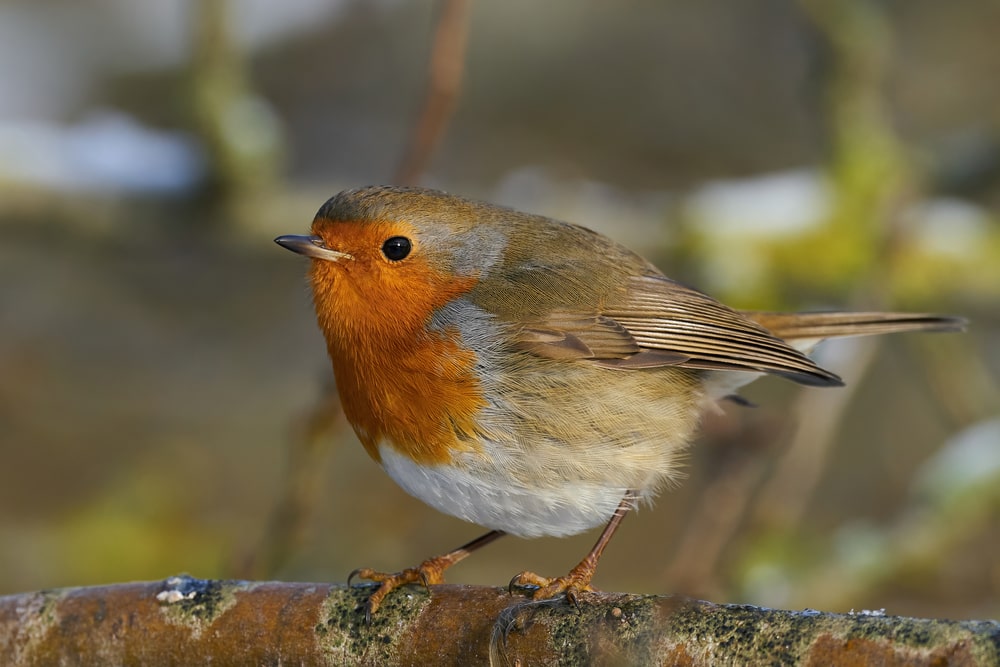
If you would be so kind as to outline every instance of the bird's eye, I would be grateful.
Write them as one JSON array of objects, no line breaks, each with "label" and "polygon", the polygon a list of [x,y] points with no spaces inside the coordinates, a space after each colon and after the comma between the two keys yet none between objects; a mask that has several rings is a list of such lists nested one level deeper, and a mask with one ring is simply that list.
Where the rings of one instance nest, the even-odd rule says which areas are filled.
[{"label": "bird's eye", "polygon": [[409,238],[401,236],[394,236],[385,241],[382,246],[382,252],[385,257],[392,261],[398,261],[403,259],[408,256],[412,248],[412,244]]}]

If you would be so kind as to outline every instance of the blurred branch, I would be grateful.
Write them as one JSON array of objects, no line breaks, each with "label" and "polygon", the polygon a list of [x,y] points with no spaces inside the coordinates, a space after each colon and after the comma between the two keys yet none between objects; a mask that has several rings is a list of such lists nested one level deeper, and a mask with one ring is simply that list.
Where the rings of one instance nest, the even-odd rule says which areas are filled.
[{"label": "blurred branch", "polygon": [[956,427],[962,426],[996,414],[1000,411],[1000,382],[991,374],[989,366],[977,354],[977,348],[971,347],[965,338],[934,339],[934,345],[921,344],[919,340],[914,342],[919,352],[912,356],[922,362],[916,367],[925,373],[925,384],[933,391],[936,404],[941,406]]},{"label": "blurred branch", "polygon": [[718,453],[709,468],[714,476],[700,495],[712,501],[696,503],[686,518],[684,530],[676,540],[677,547],[661,579],[665,588],[685,593],[715,597],[725,594],[720,578],[725,569],[719,565],[729,545],[738,537],[746,518],[748,501],[764,476],[768,461],[774,455],[766,450],[787,439],[780,436],[787,426],[785,422],[759,415],[750,416],[751,410],[740,408],[738,413],[708,413],[702,423],[702,439],[706,440],[702,447],[710,446]]},{"label": "blurred branch", "polygon": [[677,550],[663,575],[663,580],[677,586],[683,586],[683,590],[716,595],[721,593],[718,577],[720,573],[719,561],[727,546],[738,533],[745,515],[746,501],[752,494],[762,475],[763,467],[745,462],[743,464],[730,466],[704,489],[702,495],[712,501],[698,503],[694,509],[694,515],[688,519],[686,529],[680,537]]},{"label": "blurred branch", "polygon": [[[893,127],[883,88],[889,70],[893,39],[884,7],[870,0],[800,0],[800,4],[813,21],[831,54],[823,104],[828,116],[831,151],[828,167],[835,205],[825,226],[805,242],[796,241],[781,249],[779,266],[794,269],[779,280],[788,284],[837,284],[853,292],[853,307],[878,310],[888,302],[909,240],[901,212],[919,196],[920,176],[912,167],[913,159]],[[795,412],[802,416],[800,430],[758,496],[751,515],[756,526],[766,528],[753,536],[753,544],[744,545],[744,586],[751,585],[754,575],[771,569],[784,573],[791,591],[811,593],[794,599],[855,601],[871,597],[871,588],[929,558],[933,560],[957,546],[970,522],[958,522],[949,530],[930,517],[921,525],[906,522],[892,532],[894,546],[887,546],[860,565],[830,547],[831,559],[803,580],[790,574],[796,570],[791,561],[803,545],[794,535],[827,468],[837,432],[880,344],[876,338],[838,343],[853,346],[836,370],[846,377],[848,386],[835,392],[802,391]],[[774,554],[773,545],[785,543],[791,550]],[[821,591],[831,597],[815,598]]]},{"label": "blurred branch", "polygon": [[796,582],[794,599],[798,600],[821,599],[833,607],[847,607],[872,598],[874,593],[888,584],[910,581],[931,582],[948,569],[948,562],[977,536],[993,534],[1000,508],[1000,476],[994,475],[971,482],[965,478],[949,479],[949,487],[922,490],[889,527],[854,527],[838,536],[839,548],[830,549],[827,553],[839,555],[815,566]]},{"label": "blurred branch", "polygon": [[953,621],[914,619],[870,614],[848,615],[768,610],[744,605],[718,605],[684,598],[600,593],[583,595],[578,609],[562,600],[536,603],[492,587],[434,586],[430,596],[418,587],[393,594],[368,626],[360,605],[371,589],[301,583],[210,581],[177,576],[164,582],[135,583],[19,594],[0,598],[0,663],[13,666],[60,664],[435,664],[439,665],[496,664],[690,664],[851,664],[968,665],[995,664],[1000,658],[1000,624],[992,621]]},{"label": "blurred branch", "polygon": [[853,346],[852,353],[837,371],[850,380],[834,392],[800,391],[793,410],[794,414],[803,416],[789,447],[779,460],[774,472],[761,490],[754,505],[753,520],[758,524],[781,530],[796,526],[807,511],[815,489],[822,479],[837,440],[835,436],[856,392],[861,386],[879,345],[877,337],[850,341],[842,341],[837,344]]},{"label": "blurred branch", "polygon": [[[840,0],[833,2],[803,0],[799,2],[817,25],[832,54],[824,105],[830,116],[831,161],[828,168],[833,177],[835,203],[830,218],[819,234],[824,251],[805,253],[797,242],[784,251],[831,263],[828,270],[849,278],[855,307],[877,309],[885,304],[885,276],[892,274],[897,239],[895,228],[902,202],[912,194],[912,175],[907,167],[906,153],[889,121],[882,93],[891,42],[888,26],[880,10],[870,0]],[[802,426],[759,496],[753,517],[781,532],[798,524],[825,470],[838,427],[875,354],[879,342],[874,338],[842,343],[855,347],[847,368],[837,370],[849,376],[848,387],[832,392],[801,391],[794,414],[803,415]]]},{"label": "blurred branch", "polygon": [[264,536],[251,553],[246,555],[237,567],[238,576],[252,578],[271,577],[282,568],[301,546],[310,517],[319,497],[325,470],[324,463],[329,453],[332,433],[343,422],[343,412],[332,378],[308,413],[294,420],[295,426],[287,447],[288,459],[283,492],[274,507]]},{"label": "blurred branch", "polygon": [[893,35],[883,9],[873,0],[799,0],[799,4],[815,26],[826,50],[821,103],[830,153],[825,168],[832,186],[833,208],[825,224],[812,233],[792,240],[776,248],[773,264],[780,273],[774,279],[783,285],[813,286],[825,291],[854,291],[863,308],[878,307],[889,284],[898,247],[899,215],[905,204],[916,200],[918,180],[909,151],[897,136],[883,91],[892,53]]},{"label": "blurred branch", "polygon": [[[824,89],[823,108],[826,114],[833,161],[833,172],[843,192],[854,195],[859,203],[869,209],[853,223],[864,227],[882,221],[875,215],[885,194],[892,194],[909,175],[904,147],[897,137],[885,99],[884,86],[889,69],[894,41],[890,24],[880,3],[872,0],[800,0],[799,4],[819,31],[829,52],[829,68]],[[871,198],[858,197],[867,193]]]},{"label": "blurred branch", "polygon": [[191,5],[193,13],[194,43],[191,66],[192,99],[195,127],[208,153],[212,171],[212,185],[219,190],[229,203],[239,205],[275,183],[284,146],[284,137],[280,123],[267,102],[253,91],[247,56],[230,30],[231,0],[204,0]]},{"label": "blurred branch", "polygon": [[429,62],[427,85],[422,112],[412,132],[409,144],[394,179],[397,184],[416,184],[427,166],[433,153],[443,136],[454,111],[461,86],[469,26],[470,0],[444,0],[437,26]]}]

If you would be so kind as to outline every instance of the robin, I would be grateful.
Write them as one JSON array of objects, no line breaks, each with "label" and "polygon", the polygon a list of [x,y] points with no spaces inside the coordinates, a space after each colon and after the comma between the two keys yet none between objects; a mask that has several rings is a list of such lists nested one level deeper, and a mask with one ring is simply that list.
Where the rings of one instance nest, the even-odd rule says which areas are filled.
[{"label": "robin", "polygon": [[307,236],[278,236],[276,243],[311,259],[308,272],[318,323],[324,334],[343,410],[366,451],[404,490],[438,510],[490,529],[485,535],[453,551],[394,574],[361,569],[351,574],[380,583],[366,605],[369,616],[392,590],[407,583],[440,584],[444,570],[506,533],[524,537],[571,535],[606,524],[592,551],[565,576],[550,579],[526,571],[514,576],[510,586],[532,590],[535,600],[565,594],[571,601],[588,589],[602,552],[626,513],[677,479],[681,455],[696,433],[700,415],[761,374],[775,374],[809,386],[839,386],[842,380],[804,355],[823,338],[908,331],[954,331],[963,328],[961,319],[925,314],[883,313],[777,313],[734,310],[703,293],[669,279],[648,261],[608,238],[583,227],[427,189],[373,186],[340,192],[321,207]]}]

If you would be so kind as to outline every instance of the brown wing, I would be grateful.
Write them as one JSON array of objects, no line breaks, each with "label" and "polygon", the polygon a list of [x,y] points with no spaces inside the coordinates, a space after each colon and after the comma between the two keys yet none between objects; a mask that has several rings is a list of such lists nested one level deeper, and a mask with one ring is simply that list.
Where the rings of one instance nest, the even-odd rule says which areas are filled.
[{"label": "brown wing", "polygon": [[779,374],[804,384],[837,386],[841,381],[751,319],[704,294],[660,276],[647,275],[632,278],[626,290],[598,313],[578,315],[559,310],[525,326],[520,344],[538,355],[554,358],[591,359],[606,366],[627,369],[673,366],[713,370],[739,370]]},{"label": "brown wing", "polygon": [[632,368],[682,364],[690,359],[687,355],[664,350],[660,351],[644,350],[628,330],[614,319],[603,315],[582,316],[565,311],[555,311],[543,319],[522,328],[517,339],[521,348],[547,358],[600,360],[606,364]]},{"label": "brown wing", "polygon": [[519,340],[522,346],[541,355],[556,358],[627,358],[641,351],[638,344],[620,324],[611,318],[598,315],[581,315],[566,311],[554,311],[541,320],[522,329]]}]

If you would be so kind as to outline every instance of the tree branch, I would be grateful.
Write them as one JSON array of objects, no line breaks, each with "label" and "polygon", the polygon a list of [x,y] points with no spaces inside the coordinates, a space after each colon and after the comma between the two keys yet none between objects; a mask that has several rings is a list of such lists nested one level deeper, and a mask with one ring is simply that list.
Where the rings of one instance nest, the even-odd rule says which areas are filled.
[{"label": "tree branch", "polygon": [[58,664],[293,664],[468,665],[491,661],[495,664],[687,664],[819,664],[1000,665],[1000,623],[993,621],[946,621],[859,614],[778,611],[740,605],[718,605],[679,597],[601,593],[584,595],[577,609],[562,600],[537,603],[497,588],[442,585],[432,587],[432,594],[415,587],[391,594],[368,626],[360,606],[371,589],[322,584],[201,580],[183,576],[163,581],[45,591],[0,597],[0,664],[22,666]]},{"label": "tree branch", "polygon": [[413,130],[408,146],[395,175],[395,182],[402,184],[416,184],[424,171],[435,149],[442,139],[455,108],[461,87],[469,25],[470,0],[443,0],[428,67],[428,76],[422,112]]}]

